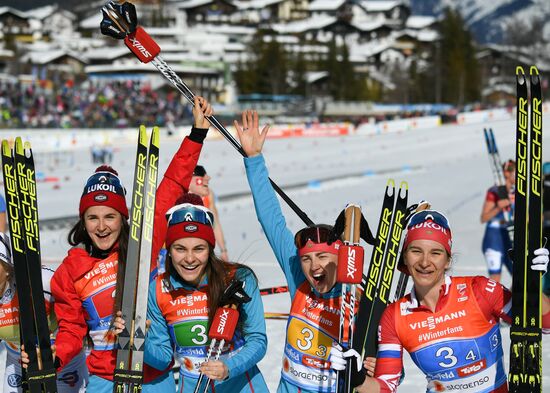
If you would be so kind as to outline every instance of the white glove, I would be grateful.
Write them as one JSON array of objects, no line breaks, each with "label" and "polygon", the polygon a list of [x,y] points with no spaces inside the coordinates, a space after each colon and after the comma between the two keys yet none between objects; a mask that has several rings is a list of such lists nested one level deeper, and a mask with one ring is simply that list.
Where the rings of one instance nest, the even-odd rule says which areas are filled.
[{"label": "white glove", "polygon": [[350,360],[351,371],[351,383],[352,387],[356,387],[362,384],[366,377],[366,371],[363,367],[362,357],[355,349],[349,349],[344,352],[342,346],[335,342],[334,341],[330,351],[329,360],[331,363],[331,368],[336,371],[342,371],[346,369],[347,363]]},{"label": "white glove", "polygon": [[362,368],[362,360],[361,356],[357,351],[353,349],[349,349],[344,352],[342,346],[334,341],[330,351],[329,360],[331,363],[331,368],[337,371],[345,370],[346,366],[348,360],[351,360],[352,368],[354,365],[357,369],[357,372],[360,372]]},{"label": "white glove", "polygon": [[540,271],[544,274],[547,270],[547,266],[549,262],[549,253],[548,249],[544,248],[539,248],[534,251],[535,256],[532,260],[531,265],[531,269],[536,271]]}]

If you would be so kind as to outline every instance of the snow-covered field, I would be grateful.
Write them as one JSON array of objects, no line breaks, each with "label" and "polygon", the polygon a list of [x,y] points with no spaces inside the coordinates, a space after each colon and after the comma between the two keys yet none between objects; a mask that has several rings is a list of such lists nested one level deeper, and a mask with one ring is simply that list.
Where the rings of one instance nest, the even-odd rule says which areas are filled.
[{"label": "snow-covered field", "polygon": [[[479,217],[486,189],[492,182],[483,136],[483,127],[492,127],[503,159],[514,157],[514,121],[501,121],[492,123],[464,126],[451,125],[427,130],[367,137],[267,140],[265,154],[272,179],[283,188],[287,187],[289,196],[316,222],[333,223],[339,211],[349,202],[360,203],[371,227],[375,232],[385,186],[388,178],[394,178],[397,184],[404,179],[409,183],[409,202],[428,199],[434,207],[446,213],[452,225],[454,241],[454,275],[487,274],[481,251],[483,229]],[[283,285],[285,281],[256,219],[251,197],[246,194],[248,189],[241,157],[224,141],[206,141],[200,161],[212,177],[211,187],[221,197],[243,193],[240,197],[222,199],[218,205],[231,259],[249,264],[258,274],[261,286]],[[76,153],[77,162],[74,167],[36,168],[44,171],[47,176],[57,176],[61,179],[57,188],[51,183],[41,183],[39,187],[40,213],[43,218],[49,218],[76,215],[80,194],[85,180],[93,170],[87,150]],[[269,349],[260,365],[271,391],[275,391],[278,383],[284,338],[285,321],[268,320]],[[68,247],[65,239],[68,230],[42,232],[43,255],[49,260],[61,260]],[[135,146],[120,146],[112,165],[120,172],[126,186],[131,183]],[[398,392],[418,392],[425,388],[425,380],[406,354],[406,377]],[[288,312],[290,303],[288,293],[264,297],[265,309],[270,312]],[[180,141],[161,139],[161,161],[164,169]],[[304,226],[297,216],[284,205],[287,222],[293,232]],[[508,328],[502,327],[506,362],[508,357]],[[545,392],[550,392],[550,374],[546,370],[544,380]],[[544,370],[550,367],[550,351],[544,351]],[[503,283],[510,284],[510,276],[504,272]],[[550,338],[545,336],[543,346],[550,347]],[[372,250],[369,246],[365,255],[368,262]],[[548,147],[550,133],[545,138]]]}]

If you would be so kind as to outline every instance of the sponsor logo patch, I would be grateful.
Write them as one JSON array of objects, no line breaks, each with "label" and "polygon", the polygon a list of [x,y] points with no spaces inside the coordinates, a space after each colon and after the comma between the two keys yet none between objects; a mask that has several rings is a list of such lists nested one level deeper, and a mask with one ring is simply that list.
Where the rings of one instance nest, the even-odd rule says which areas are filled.
[{"label": "sponsor logo patch", "polygon": [[22,378],[20,375],[14,374],[10,374],[7,379],[8,385],[11,387],[15,387],[15,388],[23,386],[22,385]]},{"label": "sponsor logo patch", "polygon": [[98,194],[94,196],[94,200],[97,202],[104,202],[108,199],[107,195],[103,194]]},{"label": "sponsor logo patch", "polygon": [[192,233],[197,232],[198,228],[197,225],[193,224],[189,224],[185,226],[184,229],[185,232]]}]

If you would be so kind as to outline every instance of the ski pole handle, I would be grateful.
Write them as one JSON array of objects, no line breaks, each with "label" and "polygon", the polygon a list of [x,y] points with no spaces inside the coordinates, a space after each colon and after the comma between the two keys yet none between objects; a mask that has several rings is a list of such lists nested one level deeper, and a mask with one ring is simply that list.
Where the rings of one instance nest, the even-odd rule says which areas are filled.
[{"label": "ski pole handle", "polygon": [[212,339],[228,341],[231,341],[233,337],[239,318],[239,312],[236,308],[236,306],[229,307],[218,308],[213,319],[212,324],[209,330],[208,336]]},{"label": "ski pole handle", "polygon": [[359,206],[355,205],[347,205],[345,212],[344,245],[339,247],[338,254],[337,281],[346,284],[361,284],[364,260],[364,249],[359,245],[360,239],[361,210]]},{"label": "ski pole handle", "polygon": [[[164,77],[193,105],[195,95],[170,66],[159,56],[160,52],[160,48],[153,38],[148,35],[144,29],[138,26],[134,31],[129,27],[122,23],[126,18],[119,14],[116,7],[103,7],[104,22],[102,22],[102,33],[115,38],[124,38],[125,44],[139,60],[145,63],[151,62]],[[272,179],[268,178],[273,188],[279,195],[308,227],[315,224]],[[210,122],[243,157],[247,157],[241,145],[229,131],[224,127],[222,123],[213,116],[206,116]],[[123,4],[131,4],[127,2]]]}]

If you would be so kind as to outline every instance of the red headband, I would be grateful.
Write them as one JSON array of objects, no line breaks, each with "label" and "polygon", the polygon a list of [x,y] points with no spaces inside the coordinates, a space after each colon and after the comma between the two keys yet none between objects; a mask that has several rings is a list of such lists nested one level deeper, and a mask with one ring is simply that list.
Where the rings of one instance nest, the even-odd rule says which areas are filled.
[{"label": "red headband", "polygon": [[214,232],[212,227],[208,225],[202,224],[198,222],[181,222],[177,224],[171,225],[168,226],[166,238],[166,248],[169,249],[172,243],[178,239],[191,237],[204,239],[213,247],[215,247],[215,237]]},{"label": "red headband", "polygon": [[450,230],[443,227],[431,220],[427,220],[408,229],[403,246],[403,251],[405,251],[410,243],[415,240],[432,240],[441,244],[449,254],[451,254],[452,240],[452,235]]},{"label": "red headband", "polygon": [[310,252],[325,252],[338,255],[338,250],[342,242],[338,240],[334,242],[329,245],[325,242],[326,243],[316,243],[310,240],[308,240],[304,246],[298,250],[300,257]]}]

